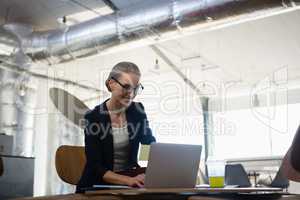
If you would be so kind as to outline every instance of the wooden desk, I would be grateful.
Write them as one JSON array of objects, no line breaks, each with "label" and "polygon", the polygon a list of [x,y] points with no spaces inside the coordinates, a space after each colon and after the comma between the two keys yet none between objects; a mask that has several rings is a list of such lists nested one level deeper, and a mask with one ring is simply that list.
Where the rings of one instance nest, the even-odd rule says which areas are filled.
[{"label": "wooden desk", "polygon": [[122,198],[116,196],[106,195],[93,195],[75,194],[67,194],[65,195],[58,195],[50,196],[36,197],[18,198],[14,200],[122,200]]},{"label": "wooden desk", "polygon": [[130,195],[151,194],[166,194],[187,195],[192,195],[199,194],[201,195],[206,194],[204,195],[211,194],[218,194],[223,193],[221,194],[243,193],[259,193],[266,192],[279,193],[283,191],[283,189],[279,188],[260,188],[250,187],[246,187],[244,188],[166,188],[148,189],[144,188],[140,189],[129,189],[107,190],[103,190],[87,191],[86,194],[101,195]]},{"label": "wooden desk", "polygon": [[264,194],[258,191],[257,193],[253,193],[254,189],[257,191],[257,188],[227,188],[212,189],[208,188],[192,189],[178,189],[170,188],[168,189],[136,189],[114,190],[106,190],[90,191],[85,194],[74,194],[53,196],[43,197],[27,198],[17,199],[20,200],[85,200],[144,200],[186,200],[236,200],[234,199],[245,200],[300,200],[300,196],[281,196],[281,193],[278,193],[279,190],[275,188],[273,193],[271,193],[272,188],[268,193]]},{"label": "wooden desk", "polygon": [[230,197],[212,197],[206,196],[208,197],[202,196],[193,196],[188,198],[188,200],[232,200],[236,199],[241,200],[300,200],[300,195],[285,195],[279,196],[273,195],[273,196],[266,194],[264,195],[256,195],[258,196],[252,195],[239,195],[235,197],[234,196]]}]

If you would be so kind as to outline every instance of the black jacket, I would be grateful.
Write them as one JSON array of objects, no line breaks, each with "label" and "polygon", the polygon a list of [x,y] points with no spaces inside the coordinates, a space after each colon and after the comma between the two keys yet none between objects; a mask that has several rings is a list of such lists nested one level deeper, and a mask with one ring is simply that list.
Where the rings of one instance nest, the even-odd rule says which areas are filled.
[{"label": "black jacket", "polygon": [[[81,192],[83,188],[90,187],[95,184],[106,184],[103,180],[103,175],[109,170],[113,170],[114,157],[113,140],[110,116],[109,116],[105,100],[105,102],[97,106],[91,111],[85,114],[85,152],[87,161],[82,175],[77,185],[77,192]],[[146,116],[143,105],[140,103],[133,102],[126,110],[126,116],[129,135],[129,143],[130,147],[129,158],[129,168],[137,166],[137,156],[140,142],[142,144],[149,144],[155,141]]]},{"label": "black jacket", "polygon": [[299,157],[300,153],[300,126],[299,126],[295,135],[294,138],[291,149],[291,163],[294,169],[296,169],[299,173],[300,171],[300,155]]}]

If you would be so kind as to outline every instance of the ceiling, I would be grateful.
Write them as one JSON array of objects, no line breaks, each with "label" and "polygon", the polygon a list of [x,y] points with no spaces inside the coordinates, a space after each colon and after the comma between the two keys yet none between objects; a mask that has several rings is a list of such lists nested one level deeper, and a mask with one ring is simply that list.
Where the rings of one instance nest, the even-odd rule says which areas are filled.
[{"label": "ceiling", "polygon": [[0,0],[0,25],[7,23],[22,23],[30,25],[36,30],[44,30],[55,29],[61,27],[60,18],[66,16],[68,21],[68,17],[74,14],[81,12],[86,12],[93,15],[93,17],[103,15],[101,9],[109,9],[113,11],[114,8],[123,9],[139,2],[144,1],[142,0],[78,0],[14,0]]},{"label": "ceiling", "polygon": [[97,8],[101,8],[107,5],[101,0],[25,0],[0,0],[0,24],[9,23],[22,23],[31,25],[36,30],[45,30],[58,28],[61,24],[58,22],[58,18],[80,12],[92,10]]},{"label": "ceiling", "polygon": [[234,82],[242,81],[251,84],[255,84],[266,77],[276,73],[279,69],[288,68],[289,80],[300,79],[300,28],[299,24],[300,16],[300,11],[295,11],[248,22],[213,31],[200,33],[192,36],[182,38],[177,40],[164,42],[160,46],[164,49],[166,53],[175,58],[177,57],[177,62],[180,67],[185,68],[191,68],[200,72],[193,79],[204,78],[214,80],[219,80],[227,82],[231,81]]},{"label": "ceiling", "polygon": [[[234,83],[249,85],[254,85],[268,76],[276,76],[276,72],[281,69],[287,69],[289,80],[300,80],[300,28],[299,24],[300,16],[300,11],[294,11],[233,25],[209,31],[195,33],[195,34],[163,42],[156,44],[172,62],[184,72],[189,71],[188,77],[196,83],[200,81],[205,80],[215,83],[229,84]],[[74,14],[80,12],[109,7],[109,2],[119,9],[123,9],[143,0],[66,0],[28,0],[24,1],[16,0],[0,0],[0,24],[11,22],[16,22],[30,24],[37,30],[44,30],[56,28],[62,25],[58,23],[57,18]],[[66,78],[73,79],[74,73],[82,78],[91,77],[98,71],[109,68],[119,61],[124,60],[130,60],[136,62],[142,69],[145,78],[151,80],[155,75],[157,79],[162,80],[173,76],[179,79],[172,70],[170,66],[149,47],[141,45],[143,47],[138,47],[104,55],[100,55],[80,61],[58,65],[66,70]],[[99,78],[94,77],[93,84],[97,85],[102,82]],[[155,69],[155,63],[158,59],[159,69]],[[86,70],[87,64],[90,70]]]},{"label": "ceiling", "polygon": [[[256,85],[269,78],[279,83],[283,81],[287,81],[291,83],[295,81],[300,87],[300,26],[298,26],[300,18],[300,11],[298,10],[256,20],[230,26],[215,30],[197,33],[189,36],[158,43],[157,45],[174,65],[181,69],[184,74],[196,84],[200,84],[204,81],[212,87],[227,87],[231,89],[237,88],[241,89],[245,86],[249,91],[249,87]],[[100,85],[106,77],[105,74],[109,71],[112,66],[118,62],[126,60],[135,62],[141,67],[144,81],[149,84],[155,80],[155,83],[167,84],[167,81],[175,80],[177,83],[185,85],[181,79],[164,60],[158,55],[148,46],[142,46],[134,48],[120,50],[109,54],[99,55],[70,63],[61,64],[56,67],[64,70],[66,76],[72,79],[87,80],[93,85]],[[158,60],[159,69],[155,68],[156,60]],[[85,70],[88,65],[89,70]]]}]

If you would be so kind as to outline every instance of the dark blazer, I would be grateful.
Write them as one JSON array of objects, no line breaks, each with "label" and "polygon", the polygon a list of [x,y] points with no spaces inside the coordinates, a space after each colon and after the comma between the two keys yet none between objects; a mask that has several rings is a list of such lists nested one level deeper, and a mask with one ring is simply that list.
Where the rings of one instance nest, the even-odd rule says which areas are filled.
[{"label": "dark blazer", "polygon": [[299,126],[295,135],[294,138],[291,148],[291,163],[294,169],[298,171],[299,173],[300,171],[300,155],[299,157],[300,153],[300,126]]},{"label": "dark blazer", "polygon": [[[85,114],[85,152],[87,161],[82,175],[77,185],[76,192],[82,192],[82,188],[90,187],[95,184],[106,184],[103,180],[103,175],[109,170],[113,171],[114,155],[113,140],[110,116],[109,115],[106,104],[106,101]],[[137,156],[140,142],[142,144],[149,144],[156,141],[152,134],[143,105],[140,103],[133,102],[126,110],[126,115],[129,137],[129,157],[129,168],[137,167]]]}]

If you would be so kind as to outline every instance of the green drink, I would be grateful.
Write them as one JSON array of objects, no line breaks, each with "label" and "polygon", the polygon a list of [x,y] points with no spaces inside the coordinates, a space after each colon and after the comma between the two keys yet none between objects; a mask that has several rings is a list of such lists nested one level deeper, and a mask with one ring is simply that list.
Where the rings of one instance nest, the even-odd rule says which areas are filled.
[{"label": "green drink", "polygon": [[209,181],[210,187],[215,188],[225,187],[224,186],[224,176],[211,176],[213,177],[209,177]]},{"label": "green drink", "polygon": [[210,187],[215,188],[225,187],[224,186],[225,166],[225,161],[223,160],[208,160],[206,163],[208,171],[208,174]]}]

